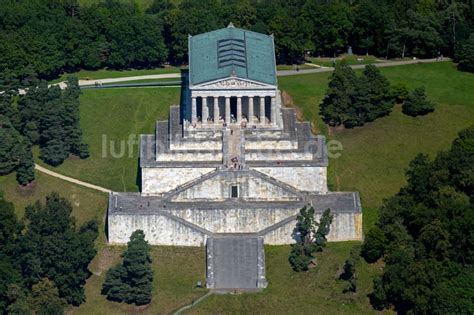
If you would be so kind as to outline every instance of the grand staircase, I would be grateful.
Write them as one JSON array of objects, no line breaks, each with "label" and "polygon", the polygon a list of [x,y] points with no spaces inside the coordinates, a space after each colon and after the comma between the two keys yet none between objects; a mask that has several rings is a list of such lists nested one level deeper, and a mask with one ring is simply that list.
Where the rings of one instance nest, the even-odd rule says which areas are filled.
[{"label": "grand staircase", "polygon": [[217,234],[207,240],[207,287],[212,289],[224,291],[247,291],[258,290],[267,286],[265,278],[265,264],[263,244],[263,238],[255,234]]}]

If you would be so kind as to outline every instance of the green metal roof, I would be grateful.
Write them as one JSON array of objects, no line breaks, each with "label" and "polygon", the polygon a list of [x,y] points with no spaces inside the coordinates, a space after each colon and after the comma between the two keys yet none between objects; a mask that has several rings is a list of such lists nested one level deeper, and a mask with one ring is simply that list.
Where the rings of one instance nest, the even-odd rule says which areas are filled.
[{"label": "green metal roof", "polygon": [[189,72],[191,85],[195,85],[232,76],[264,83],[272,85],[276,85],[276,70],[273,37],[266,35],[245,30],[233,27],[231,23],[229,27],[189,37]]}]

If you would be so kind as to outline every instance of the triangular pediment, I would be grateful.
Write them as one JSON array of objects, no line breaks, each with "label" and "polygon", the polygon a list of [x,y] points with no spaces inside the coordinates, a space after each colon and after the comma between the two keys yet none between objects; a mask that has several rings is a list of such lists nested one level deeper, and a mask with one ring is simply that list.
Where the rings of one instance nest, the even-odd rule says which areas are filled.
[{"label": "triangular pediment", "polygon": [[193,86],[193,89],[271,89],[275,88],[274,86],[259,82],[255,81],[247,80],[236,77],[228,77],[230,78],[221,79],[213,81],[207,82],[197,85]]},{"label": "triangular pediment", "polygon": [[246,201],[295,201],[301,199],[301,194],[297,191],[275,180],[271,180],[253,171],[223,171],[217,173],[209,178],[196,182],[191,185],[184,185],[183,189],[177,191],[173,193],[170,199],[176,202],[184,201],[222,201],[232,199],[231,192],[233,186],[238,186],[238,199]]}]

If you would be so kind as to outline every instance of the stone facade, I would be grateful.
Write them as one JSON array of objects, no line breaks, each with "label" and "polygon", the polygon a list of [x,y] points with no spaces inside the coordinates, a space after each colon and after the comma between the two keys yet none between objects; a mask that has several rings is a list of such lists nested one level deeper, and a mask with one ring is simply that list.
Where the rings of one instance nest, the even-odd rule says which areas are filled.
[{"label": "stone facade", "polygon": [[[334,217],[329,236],[329,241],[362,240],[362,219],[359,195],[353,192],[341,193],[327,191],[327,159],[325,137],[312,135],[310,123],[297,121],[294,109],[283,107],[275,70],[272,37],[232,28],[190,38],[190,73],[183,73],[183,88],[180,106],[171,106],[168,121],[157,121],[155,134],[141,136],[140,158],[141,176],[141,193],[112,193],[109,198],[108,217],[108,241],[113,244],[126,244],[134,230],[143,230],[149,243],[155,245],[194,246],[208,245],[208,261],[227,261],[221,254],[223,244],[232,244],[244,253],[249,251],[248,244],[259,244],[258,256],[251,256],[259,263],[246,286],[255,280],[255,288],[265,287],[263,241],[267,244],[290,244],[294,242],[292,234],[296,223],[296,216],[302,207],[309,205],[315,207],[317,220],[325,209],[330,209]],[[213,273],[212,262],[208,274],[208,288],[223,286],[227,278]],[[209,66],[199,65],[193,49],[207,57],[201,59]],[[217,47],[217,60],[212,62],[207,59],[215,57]],[[214,238],[218,248],[212,249]],[[238,237],[233,241],[226,241],[230,237]]]}]

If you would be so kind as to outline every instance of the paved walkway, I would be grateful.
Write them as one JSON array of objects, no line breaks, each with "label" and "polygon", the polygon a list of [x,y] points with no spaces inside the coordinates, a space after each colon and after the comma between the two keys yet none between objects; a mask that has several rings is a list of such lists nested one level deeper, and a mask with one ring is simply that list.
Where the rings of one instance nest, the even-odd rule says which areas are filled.
[{"label": "paved walkway", "polygon": [[111,190],[92,184],[75,179],[55,172],[41,166],[37,164],[35,164],[35,169],[43,173],[72,183],[89,188],[103,192],[107,193],[111,193]]},{"label": "paved walkway", "polygon": [[[443,60],[438,60],[436,57],[431,59],[422,59],[399,61],[389,61],[381,63],[373,63],[377,67],[391,67],[395,66],[416,64],[425,63],[430,63],[450,61],[451,59],[447,58],[443,58]],[[323,68],[311,69],[305,69],[297,71],[295,70],[285,70],[277,71],[277,76],[286,76],[313,73],[330,72],[335,69],[332,67],[321,67]],[[356,69],[361,69],[365,67],[365,64],[361,65],[351,65],[351,68]]]},{"label": "paved walkway", "polygon": [[[134,81],[154,79],[177,78],[181,77],[181,73],[170,73],[166,74],[145,75],[115,78],[109,78],[93,80],[79,80],[79,86],[87,86],[94,85],[95,81],[103,83],[101,84],[110,83],[114,83],[130,81]],[[431,59],[422,59],[399,61],[389,61],[381,63],[375,63],[374,65],[377,67],[391,67],[395,66],[415,64],[424,63],[429,63],[449,61],[451,60],[448,58],[443,58],[443,60],[439,60],[436,58]],[[319,67],[321,68],[309,69],[303,69],[298,71],[294,70],[283,70],[277,71],[277,76],[285,76],[305,74],[313,73],[330,72],[335,69],[332,67]],[[365,65],[352,65],[351,67],[354,69],[360,69],[365,67]],[[61,82],[57,84],[63,89],[67,86],[65,82]]]}]

